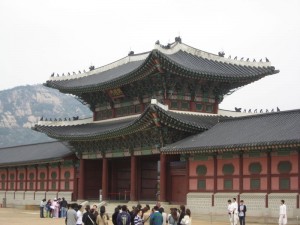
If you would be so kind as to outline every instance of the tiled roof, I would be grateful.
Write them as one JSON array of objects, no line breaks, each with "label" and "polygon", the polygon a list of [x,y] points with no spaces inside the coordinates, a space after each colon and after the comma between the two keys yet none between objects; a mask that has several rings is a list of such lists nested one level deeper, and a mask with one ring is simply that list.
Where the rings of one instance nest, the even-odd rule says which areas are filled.
[{"label": "tiled roof", "polygon": [[193,153],[198,152],[221,151],[247,150],[254,149],[279,148],[300,146],[300,110],[293,110],[291,111],[287,111],[243,117],[227,119],[217,124],[207,131],[200,134],[194,135],[165,147],[161,149],[161,152],[168,154],[175,153]]},{"label": "tiled roof", "polygon": [[135,133],[152,126],[156,126],[152,113],[157,113],[158,117],[158,122],[166,126],[174,127],[174,129],[178,129],[186,131],[190,133],[197,133],[208,129],[218,122],[219,117],[215,115],[210,116],[198,114],[178,113],[162,109],[162,108],[157,105],[149,105],[142,115],[136,117],[124,118],[107,121],[99,121],[86,124],[69,126],[68,125],[62,126],[48,125],[36,125],[34,129],[38,131],[46,134],[50,137],[63,140],[73,140],[77,141],[89,139],[90,140],[104,139],[121,136],[127,134]]},{"label": "tiled roof", "polygon": [[202,51],[181,43],[175,42],[169,48],[165,48],[160,45],[156,45],[152,51],[146,53],[135,55],[131,55],[108,65],[87,72],[69,76],[52,77],[46,82],[46,86],[52,87],[58,89],[63,92],[76,93],[82,93],[90,91],[99,91],[113,88],[133,82],[160,70],[160,68],[166,71],[173,72],[180,76],[188,76],[197,79],[202,79],[216,81],[241,82],[243,84],[236,84],[237,87],[252,82],[261,78],[278,72],[269,62],[253,62],[226,58],[210,53]]},{"label": "tiled roof", "polygon": [[0,149],[0,166],[13,165],[25,163],[26,164],[37,164],[48,161],[47,162],[51,161],[60,160],[69,155],[73,154],[67,146],[60,142],[49,142],[47,143],[43,143],[27,145],[11,147],[3,148]]}]

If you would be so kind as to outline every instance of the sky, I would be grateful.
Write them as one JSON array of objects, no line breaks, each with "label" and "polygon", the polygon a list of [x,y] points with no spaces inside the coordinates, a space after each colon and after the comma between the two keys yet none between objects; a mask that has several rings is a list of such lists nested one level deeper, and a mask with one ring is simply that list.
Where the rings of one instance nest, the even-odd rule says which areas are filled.
[{"label": "sky", "polygon": [[219,108],[232,110],[236,107],[249,110],[260,109],[269,110],[278,107],[282,110],[300,109],[300,9],[300,1],[296,0],[206,0],[153,0],[149,1],[139,0],[53,0],[49,1],[33,0],[0,0],[0,91],[22,85],[45,83],[53,72],[61,74],[86,69],[91,65],[99,67],[125,57],[131,50],[138,53],[152,50],[157,39],[162,44],[172,43],[177,35],[182,38],[182,42],[198,49],[217,54],[220,51],[225,51],[225,58],[229,55],[259,60],[267,57],[275,68],[281,70],[279,74],[272,75],[241,88],[223,100]]}]

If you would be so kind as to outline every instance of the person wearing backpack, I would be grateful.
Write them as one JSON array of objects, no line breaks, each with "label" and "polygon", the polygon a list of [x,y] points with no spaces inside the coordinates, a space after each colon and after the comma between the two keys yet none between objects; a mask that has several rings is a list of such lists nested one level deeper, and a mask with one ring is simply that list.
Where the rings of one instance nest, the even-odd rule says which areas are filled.
[{"label": "person wearing backpack", "polygon": [[130,225],[131,223],[131,218],[129,212],[128,214],[127,206],[125,205],[123,205],[121,209],[123,211],[119,213],[117,219],[117,225]]}]

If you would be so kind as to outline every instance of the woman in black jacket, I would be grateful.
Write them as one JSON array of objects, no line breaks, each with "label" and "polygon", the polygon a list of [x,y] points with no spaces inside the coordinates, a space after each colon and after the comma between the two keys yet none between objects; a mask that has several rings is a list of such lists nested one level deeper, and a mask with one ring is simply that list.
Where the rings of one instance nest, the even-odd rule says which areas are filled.
[{"label": "woman in black jacket", "polygon": [[90,205],[86,205],[86,209],[85,207],[86,212],[83,214],[82,221],[84,224],[85,225],[96,225],[96,217],[94,213],[92,212],[95,210],[91,209],[90,210]]},{"label": "woman in black jacket", "polygon": [[117,218],[119,213],[119,209],[120,208],[116,207],[114,212],[112,216],[112,223],[115,225],[117,225]]}]

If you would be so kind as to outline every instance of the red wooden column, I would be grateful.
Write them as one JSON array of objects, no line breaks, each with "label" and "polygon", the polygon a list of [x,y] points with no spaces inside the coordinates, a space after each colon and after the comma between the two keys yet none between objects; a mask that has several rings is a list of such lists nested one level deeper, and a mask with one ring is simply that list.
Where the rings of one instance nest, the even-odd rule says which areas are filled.
[{"label": "red wooden column", "polygon": [[15,185],[14,190],[17,191],[18,190],[19,180],[19,176],[18,178],[19,174],[17,166],[15,169]]},{"label": "red wooden column", "polygon": [[108,162],[107,158],[104,157],[102,161],[102,200],[104,200],[108,199]]},{"label": "red wooden column", "polygon": [[[187,155],[186,158],[186,182],[187,180],[186,184],[186,188],[188,194],[189,193],[190,187],[189,183],[190,181],[190,155]],[[186,200],[185,205],[187,202],[187,194],[186,196]]]},{"label": "red wooden column", "polygon": [[[38,167],[36,164],[35,169],[35,189],[34,187],[35,193],[38,189]],[[47,183],[47,187],[48,189],[48,185]],[[48,166],[47,167],[48,169]],[[47,175],[48,177],[48,174]]]},{"label": "red wooden column", "polygon": [[6,191],[8,191],[9,183],[9,171],[7,167],[6,172]]},{"label": "red wooden column", "polygon": [[51,183],[50,182],[50,164],[47,164],[46,169],[46,181],[45,179],[46,183],[46,191],[47,193],[50,189],[51,191],[50,187]]},{"label": "red wooden column", "polygon": [[268,194],[272,193],[271,192],[271,172],[272,164],[271,166],[272,161],[271,154],[271,149],[268,149],[267,152],[267,188],[266,203],[266,208],[268,208]]},{"label": "red wooden column", "polygon": [[[241,193],[243,193],[243,152],[239,152],[239,194]],[[237,196],[239,197],[241,195]]]},{"label": "red wooden column", "polygon": [[297,204],[296,206],[298,209],[300,204],[299,203],[299,198],[300,184],[300,150],[297,151],[298,155],[298,191]]},{"label": "red wooden column", "polygon": [[84,164],[85,162],[83,158],[80,158],[79,174],[79,178],[78,191],[78,199],[84,199],[84,180],[85,178],[84,171],[85,173],[84,168]]},{"label": "red wooden column", "polygon": [[60,192],[61,190],[61,185],[60,187],[61,183],[61,163],[58,163],[58,184],[57,191]]},{"label": "red wooden column", "polygon": [[218,172],[218,162],[217,153],[216,151],[213,155],[213,160],[214,170],[213,175],[214,173],[213,177],[214,175],[214,181],[213,190],[214,194],[217,193],[217,180],[218,176],[217,178]]},{"label": "red wooden column", "polygon": [[213,107],[213,112],[214,114],[218,114],[219,106],[218,100],[216,99],[215,98],[215,102],[213,106],[214,108]]},{"label": "red wooden column", "polygon": [[25,185],[24,190],[27,191],[28,190],[28,186],[27,181],[28,183],[28,177],[27,179],[28,175],[28,168],[29,167],[25,166],[25,177],[24,175],[25,181]]},{"label": "red wooden column", "polygon": [[137,199],[136,191],[137,177],[136,173],[137,171],[136,167],[137,163],[136,156],[135,157],[132,153],[131,158],[131,177],[130,184],[131,182],[130,189],[130,201],[136,201]]},{"label": "red wooden column", "polygon": [[160,201],[162,202],[166,202],[166,177],[167,179],[166,174],[166,155],[164,154],[160,154]]},{"label": "red wooden column", "polygon": [[213,154],[213,168],[214,166],[213,172],[213,176],[214,180],[213,184],[213,188],[212,201],[211,206],[215,206],[215,193],[216,195],[218,188],[217,190],[217,185],[218,169],[218,160],[217,156],[218,154],[219,153],[215,152]]},{"label": "red wooden column", "polygon": [[298,155],[298,195],[296,205],[297,209],[299,209],[299,192],[300,188],[299,190],[300,186],[300,179],[299,181],[300,177],[300,151],[299,150],[297,151]]}]

